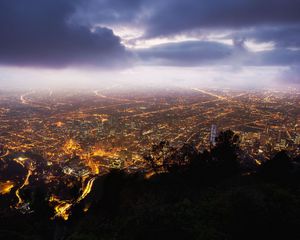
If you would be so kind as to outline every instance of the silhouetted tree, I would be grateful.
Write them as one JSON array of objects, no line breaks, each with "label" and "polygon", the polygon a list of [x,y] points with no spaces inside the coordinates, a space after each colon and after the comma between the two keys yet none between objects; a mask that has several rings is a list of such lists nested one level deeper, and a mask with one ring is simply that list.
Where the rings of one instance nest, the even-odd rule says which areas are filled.
[{"label": "silhouetted tree", "polygon": [[292,163],[290,158],[286,151],[279,151],[273,158],[268,161],[265,162],[261,167],[260,174],[267,179],[281,182],[285,182],[290,178],[292,171],[291,173],[292,167]]},{"label": "silhouetted tree", "polygon": [[168,171],[171,172],[185,171],[188,168],[192,161],[196,160],[198,157],[198,153],[196,149],[193,145],[185,143],[182,147],[176,150],[166,157],[164,158],[163,163],[164,168]]},{"label": "silhouetted tree", "polygon": [[154,160],[154,156],[153,158],[149,152],[148,154],[144,154],[143,157],[143,158],[150,166],[152,170],[156,173],[157,173],[158,169],[158,168],[155,158]]},{"label": "silhouetted tree", "polygon": [[161,170],[166,170],[165,168],[166,166],[164,165],[166,162],[167,155],[173,152],[174,149],[171,148],[168,141],[162,141],[158,144],[154,144],[149,152],[143,156],[144,160],[150,165],[152,170],[156,173],[160,172],[158,171]]},{"label": "silhouetted tree", "polygon": [[232,130],[226,130],[228,131],[220,132],[220,133],[218,137],[216,139],[216,146],[212,149],[211,153],[212,157],[212,162],[213,166],[217,172],[217,173],[220,177],[225,176],[230,176],[237,173],[239,170],[239,166],[237,157],[237,153],[239,149],[239,136],[235,134]]}]

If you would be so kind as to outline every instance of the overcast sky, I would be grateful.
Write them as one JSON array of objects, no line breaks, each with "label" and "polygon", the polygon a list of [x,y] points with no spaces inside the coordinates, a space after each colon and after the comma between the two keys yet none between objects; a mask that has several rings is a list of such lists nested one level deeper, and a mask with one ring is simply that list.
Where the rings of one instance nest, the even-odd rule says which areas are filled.
[{"label": "overcast sky", "polygon": [[300,0],[150,0],[0,0],[0,87],[65,86],[107,86],[121,82],[127,85],[140,86],[147,84],[162,86],[181,86],[252,87],[261,88],[269,86],[293,86],[300,83]]}]

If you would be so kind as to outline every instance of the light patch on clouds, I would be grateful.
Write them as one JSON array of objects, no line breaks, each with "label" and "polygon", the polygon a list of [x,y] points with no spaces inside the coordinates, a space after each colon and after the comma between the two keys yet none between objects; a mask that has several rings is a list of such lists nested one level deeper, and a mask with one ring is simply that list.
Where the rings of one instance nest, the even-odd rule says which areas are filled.
[{"label": "light patch on clouds", "polygon": [[[144,30],[143,30],[140,28],[119,24],[121,25],[105,25],[106,28],[112,29],[113,33],[121,38],[121,42],[125,47],[130,48],[134,48],[135,44],[135,40],[141,38],[144,34]],[[98,24],[91,29],[95,29],[98,27],[103,27],[102,25]]]},{"label": "light patch on clouds", "polygon": [[255,52],[270,51],[275,49],[275,43],[273,42],[257,42],[250,40],[246,41],[245,40],[245,45],[249,51]]},{"label": "light patch on clouds", "polygon": [[161,38],[143,39],[139,39],[135,41],[135,46],[134,44],[133,48],[138,49],[149,48],[163,44],[170,43],[178,43],[188,41],[199,40],[196,38],[183,35],[178,35],[180,36],[177,36],[169,38],[167,37]]},{"label": "light patch on clouds", "polygon": [[[126,48],[131,49],[145,49],[154,47],[163,44],[173,43],[177,43],[189,41],[207,41],[221,43],[233,46],[232,39],[228,37],[230,31],[224,31],[220,33],[212,32],[205,32],[205,35],[203,32],[195,31],[192,32],[163,37],[145,38],[143,37],[145,33],[143,29],[138,27],[123,25],[105,25],[106,28],[112,29],[113,33],[121,38],[121,42]],[[103,27],[103,25],[95,25],[94,28],[99,27]],[[259,44],[254,45],[258,46]]]},{"label": "light patch on clouds", "polygon": [[193,32],[190,34],[181,34],[163,37],[144,38],[145,33],[144,29],[132,26],[122,25],[123,24],[117,25],[106,25],[104,26],[100,24],[96,24],[91,30],[93,31],[98,27],[105,27],[111,29],[115,35],[121,38],[121,42],[126,48],[131,49],[145,49],[154,47],[163,44],[174,43],[178,43],[188,41],[208,41],[222,43],[232,45],[232,39],[228,38],[226,39],[223,37],[228,36],[228,32],[224,33],[209,33],[203,34],[200,32]]}]

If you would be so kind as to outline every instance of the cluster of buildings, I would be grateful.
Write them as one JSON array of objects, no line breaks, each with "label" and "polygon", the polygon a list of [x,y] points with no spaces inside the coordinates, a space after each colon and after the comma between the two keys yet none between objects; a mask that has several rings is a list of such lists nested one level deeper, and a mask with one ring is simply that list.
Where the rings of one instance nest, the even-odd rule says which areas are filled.
[{"label": "cluster of buildings", "polygon": [[44,159],[47,170],[38,167],[33,174],[37,178],[44,176],[46,182],[54,185],[71,177],[77,179],[86,179],[106,173],[111,169],[125,169],[130,172],[143,170],[148,166],[143,157],[156,144],[162,141],[168,141],[174,148],[178,148],[187,142],[193,145],[199,150],[208,149],[216,144],[216,138],[219,131],[230,129],[239,135],[241,148],[259,163],[268,159],[273,152],[284,149],[300,155],[299,145],[300,141],[300,124],[299,107],[300,97],[299,93],[287,94],[280,94],[272,92],[201,90],[188,89],[176,91],[169,91],[154,93],[138,93],[124,96],[120,93],[111,93],[111,98],[100,94],[96,95],[92,93],[82,96],[78,93],[56,96],[52,94],[53,100],[43,96],[29,95],[32,101],[18,102],[16,97],[7,98],[12,100],[0,103],[0,159],[16,152],[32,152],[39,155]]}]

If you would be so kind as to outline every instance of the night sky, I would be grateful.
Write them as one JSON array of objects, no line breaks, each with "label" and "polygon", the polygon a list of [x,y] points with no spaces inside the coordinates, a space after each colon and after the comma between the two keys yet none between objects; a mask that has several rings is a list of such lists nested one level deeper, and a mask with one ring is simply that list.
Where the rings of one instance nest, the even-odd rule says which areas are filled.
[{"label": "night sky", "polygon": [[72,83],[76,86],[85,86],[109,85],[118,81],[128,84],[136,85],[147,83],[163,85],[195,86],[193,85],[224,87],[230,86],[258,88],[274,86],[294,86],[300,83],[300,0],[151,0],[0,0],[0,87],[67,86]]}]

